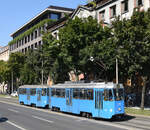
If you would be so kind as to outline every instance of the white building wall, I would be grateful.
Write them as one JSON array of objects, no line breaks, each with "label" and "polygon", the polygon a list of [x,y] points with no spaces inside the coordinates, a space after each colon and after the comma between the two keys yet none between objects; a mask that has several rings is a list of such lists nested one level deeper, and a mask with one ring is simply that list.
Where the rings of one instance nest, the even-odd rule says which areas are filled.
[{"label": "white building wall", "polygon": [[[103,21],[109,24],[110,24],[113,19],[114,21],[114,18],[110,18],[110,8],[115,5],[116,5],[116,16],[121,16],[122,19],[125,18],[129,19],[132,15],[133,13],[133,11],[135,7],[135,0],[128,0],[128,12],[122,14],[121,11],[121,3],[125,0],[116,0],[118,1],[110,2],[112,3],[105,5],[107,6],[103,6],[103,7],[98,9],[97,12],[97,16],[98,22],[102,21],[100,19],[99,13],[105,10],[105,21]],[[143,7],[141,7],[141,11],[143,9],[146,11],[150,6],[150,0],[143,0]]]},{"label": "white building wall", "polygon": [[80,18],[86,18],[90,16],[92,16],[94,19],[96,15],[96,12],[94,11],[90,11],[80,8],[75,15],[74,18],[77,16]]},{"label": "white building wall", "polygon": [[0,49],[0,60],[7,61],[8,61],[9,57],[9,51],[10,53],[9,48],[10,47],[6,46],[1,48]]}]

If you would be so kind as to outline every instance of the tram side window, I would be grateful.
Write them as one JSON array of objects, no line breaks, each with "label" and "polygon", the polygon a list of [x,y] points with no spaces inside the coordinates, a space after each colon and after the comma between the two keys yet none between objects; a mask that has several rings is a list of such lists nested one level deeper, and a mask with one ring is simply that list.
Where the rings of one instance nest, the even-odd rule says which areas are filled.
[{"label": "tram side window", "polygon": [[61,89],[61,97],[65,98],[65,89]]},{"label": "tram side window", "polygon": [[56,96],[56,89],[54,88],[52,88],[51,92],[52,96]]},{"label": "tram side window", "polygon": [[59,97],[60,97],[60,93],[62,93],[60,91],[62,90],[60,89],[56,89],[56,96]]},{"label": "tram side window", "polygon": [[87,92],[87,99],[92,100],[93,100],[93,89],[88,89]]},{"label": "tram side window", "polygon": [[19,94],[25,95],[26,93],[26,89],[24,88],[20,88],[19,90]]},{"label": "tram side window", "polygon": [[73,98],[78,99],[79,99],[79,89],[73,89]]},{"label": "tram side window", "polygon": [[47,92],[46,94],[46,88],[42,88],[42,96],[46,96]]},{"label": "tram side window", "polygon": [[52,89],[52,96],[59,97],[65,97],[65,89]]},{"label": "tram side window", "polygon": [[49,88],[47,88],[47,96],[49,96]]},{"label": "tram side window", "polygon": [[34,88],[30,90],[31,95],[34,96],[36,93],[36,89]]},{"label": "tram side window", "polygon": [[85,93],[84,89],[80,89],[80,99],[85,99]]},{"label": "tram side window", "polygon": [[80,89],[79,92],[80,98],[79,96],[80,99],[89,100],[93,100],[93,89]]}]

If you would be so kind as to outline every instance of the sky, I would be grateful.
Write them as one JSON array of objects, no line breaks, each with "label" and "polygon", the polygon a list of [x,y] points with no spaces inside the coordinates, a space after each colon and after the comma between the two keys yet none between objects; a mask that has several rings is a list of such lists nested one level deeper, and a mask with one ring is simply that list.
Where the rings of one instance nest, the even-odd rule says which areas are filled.
[{"label": "sky", "polygon": [[0,46],[4,46],[8,44],[8,42],[12,40],[12,39],[10,35],[11,34],[16,31],[16,30],[27,22],[38,14],[46,8],[51,5],[60,6],[65,7],[72,8],[76,9],[78,5],[83,5],[87,3],[87,0],[1,0],[0,5],[1,5],[0,10]]}]

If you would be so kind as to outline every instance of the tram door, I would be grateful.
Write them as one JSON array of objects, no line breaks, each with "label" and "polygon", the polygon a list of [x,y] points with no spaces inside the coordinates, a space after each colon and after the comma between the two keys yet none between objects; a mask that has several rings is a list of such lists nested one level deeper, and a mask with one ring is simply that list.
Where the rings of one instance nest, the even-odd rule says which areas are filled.
[{"label": "tram door", "polygon": [[26,89],[27,93],[27,104],[30,105],[30,89]]},{"label": "tram door", "polygon": [[41,100],[41,91],[43,90],[38,89],[37,92],[37,103],[40,104]]},{"label": "tram door", "polygon": [[73,111],[72,110],[72,89],[66,89],[66,110],[69,112]]},{"label": "tram door", "polygon": [[49,95],[49,108],[51,108],[51,89],[49,88],[47,88]]},{"label": "tram door", "polygon": [[98,115],[100,118],[101,114],[101,113],[103,109],[103,91],[101,91],[98,89],[96,90],[95,91],[95,109],[99,110],[98,111]]}]

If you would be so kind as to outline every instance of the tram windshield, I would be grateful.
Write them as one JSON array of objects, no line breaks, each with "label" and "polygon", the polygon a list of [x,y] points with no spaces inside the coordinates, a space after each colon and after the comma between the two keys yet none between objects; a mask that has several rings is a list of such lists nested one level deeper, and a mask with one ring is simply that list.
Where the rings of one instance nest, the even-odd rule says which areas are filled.
[{"label": "tram windshield", "polygon": [[118,101],[120,100],[124,100],[124,93],[123,89],[113,89],[114,97],[115,100]]}]

